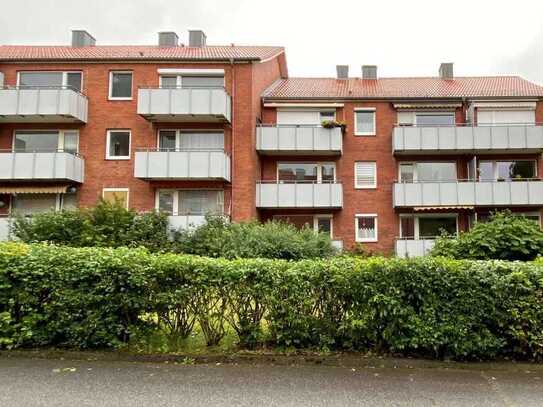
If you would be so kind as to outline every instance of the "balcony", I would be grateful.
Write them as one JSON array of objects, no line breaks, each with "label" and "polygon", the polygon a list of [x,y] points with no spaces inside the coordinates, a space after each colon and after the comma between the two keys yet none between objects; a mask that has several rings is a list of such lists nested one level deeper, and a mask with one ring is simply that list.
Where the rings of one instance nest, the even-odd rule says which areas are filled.
[{"label": "balcony", "polygon": [[443,153],[475,153],[479,154],[490,153],[538,153],[543,151],[543,125],[522,125],[509,125],[461,126],[424,126],[416,127],[396,126],[393,131],[393,150],[394,154]]},{"label": "balcony", "polygon": [[227,122],[231,122],[231,99],[224,88],[140,88],[138,91],[138,100],[137,113],[152,122],[217,122],[222,123]]},{"label": "balcony", "polygon": [[289,182],[285,183],[274,181],[259,181],[256,186],[256,206],[259,208],[341,208],[343,204],[343,197],[342,184],[338,183]]},{"label": "balcony", "polygon": [[434,247],[435,243],[435,239],[397,239],[395,243],[395,253],[397,257],[404,258],[408,258],[424,256]]},{"label": "balcony", "polygon": [[307,155],[342,155],[342,131],[340,127],[330,128],[324,128],[320,126],[288,125],[263,125],[256,128],[257,139],[256,148],[261,154],[272,155],[292,155],[296,154]]},{"label": "balcony", "polygon": [[10,236],[10,218],[6,216],[2,216],[1,218],[0,216],[0,241],[5,241],[9,240]]},{"label": "balcony", "polygon": [[410,183],[395,183],[393,193],[394,207],[419,207],[466,206],[470,207],[477,206],[543,206],[543,181],[535,178],[501,182],[497,181],[486,181],[476,182],[471,180],[445,181],[433,181]]},{"label": "balcony", "polygon": [[88,103],[87,97],[75,90],[67,87],[0,87],[0,123],[87,123]]},{"label": "balcony", "polygon": [[169,150],[147,149],[147,150],[135,152],[135,177],[150,180],[209,180],[230,181],[230,157],[222,150]]},{"label": "balcony", "polygon": [[181,215],[177,216],[168,216],[168,226],[169,230],[173,231],[184,230],[188,229],[192,227],[198,227],[205,224],[206,220],[204,215]]},{"label": "balcony", "polygon": [[45,152],[43,151],[27,152],[0,151],[0,181],[25,181],[29,180],[38,181],[68,181],[72,182],[83,183],[84,179],[84,161],[82,157],[76,154],[61,151]]}]

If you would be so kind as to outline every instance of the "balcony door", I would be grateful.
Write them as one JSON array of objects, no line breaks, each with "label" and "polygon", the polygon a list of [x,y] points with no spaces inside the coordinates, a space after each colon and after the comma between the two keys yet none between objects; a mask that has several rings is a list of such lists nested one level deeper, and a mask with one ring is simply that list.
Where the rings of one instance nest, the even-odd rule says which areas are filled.
[{"label": "balcony door", "polygon": [[422,239],[432,239],[439,236],[444,232],[450,235],[457,235],[458,231],[458,219],[456,214],[429,214],[427,215],[400,215],[400,237],[406,239],[413,239],[417,240]]},{"label": "balcony door", "polygon": [[316,163],[299,162],[295,163],[277,163],[277,181],[280,183],[334,183],[336,179],[335,163]]},{"label": "balcony door", "polygon": [[434,182],[457,181],[457,175],[456,162],[414,162],[406,163],[404,162],[399,164],[399,178],[400,182],[408,183],[417,182]]},{"label": "balcony door", "polygon": [[77,130],[64,130],[60,131],[56,130],[46,131],[41,130],[37,131],[31,130],[16,131],[14,135],[13,148],[13,152],[52,152],[61,151],[74,154],[78,152],[78,147],[79,135]]},{"label": "balcony door", "polygon": [[158,145],[160,151],[195,151],[224,150],[224,132],[206,131],[198,131],[166,130],[160,130],[158,137]]}]

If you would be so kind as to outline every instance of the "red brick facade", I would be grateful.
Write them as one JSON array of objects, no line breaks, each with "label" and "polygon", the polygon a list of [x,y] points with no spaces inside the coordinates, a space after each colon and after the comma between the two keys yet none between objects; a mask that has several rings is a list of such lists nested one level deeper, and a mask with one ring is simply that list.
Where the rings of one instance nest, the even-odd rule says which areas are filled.
[{"label": "red brick facade", "polygon": [[[21,71],[81,71],[83,75],[83,92],[88,98],[88,119],[86,124],[25,123],[0,123],[0,149],[7,150],[12,148],[14,130],[20,129],[79,129],[79,151],[85,160],[85,180],[78,188],[77,196],[80,207],[96,204],[104,188],[129,188],[130,206],[142,212],[155,209],[156,192],[158,188],[215,188],[224,190],[225,211],[234,222],[257,218],[265,221],[277,215],[333,214],[333,239],[341,240],[347,249],[355,244],[355,214],[376,214],[378,219],[378,242],[363,243],[370,251],[392,252],[399,233],[399,214],[413,212],[407,209],[399,210],[393,207],[393,184],[398,178],[398,162],[436,160],[436,156],[424,155],[411,155],[395,156],[392,152],[393,127],[399,121],[393,98],[347,98],[323,97],[317,101],[323,103],[339,102],[341,106],[336,109],[336,118],[346,123],[342,152],[340,156],[312,155],[267,156],[258,154],[256,147],[256,127],[258,123],[277,123],[276,107],[265,107],[263,93],[274,86],[275,82],[288,76],[284,52],[270,58],[258,61],[215,61],[187,62],[182,60],[165,62],[153,61],[71,61],[31,62],[2,60],[0,54],[0,71],[4,76],[4,86],[17,85],[17,73]],[[137,114],[137,87],[159,87],[159,77],[157,70],[163,68],[224,69],[226,91],[232,98],[232,118],[229,124],[209,124],[185,121],[181,122],[154,123]],[[217,129],[225,132],[225,151],[231,156],[231,182],[209,181],[150,181],[134,177],[134,154],[136,150],[157,147],[157,132],[161,129]],[[277,162],[292,161],[331,161],[335,163],[337,180],[343,184],[343,208],[321,210],[315,209],[257,209],[255,187],[258,180],[276,180]],[[129,129],[131,133],[131,160],[106,160],[106,132],[112,129]],[[116,70],[133,72],[132,100],[117,101],[108,99],[109,72]],[[354,109],[365,107],[376,108],[376,136],[355,136],[354,131]],[[356,161],[375,161],[377,169],[377,186],[373,189],[355,189],[354,166]],[[437,159],[457,161],[458,179],[467,179],[467,164],[473,154],[441,155]],[[460,230],[467,229],[472,210],[457,209]],[[462,106],[456,109],[456,122],[460,124],[466,121],[467,102],[462,102]],[[538,161],[539,175],[543,174],[543,165],[540,154],[521,154],[518,158],[530,158]],[[537,101],[536,122],[543,122],[543,102]],[[515,155],[488,155],[484,158],[515,158]],[[300,99],[290,98],[293,103],[302,102],[305,95],[301,94]],[[541,208],[513,208],[540,212]],[[0,214],[8,211],[0,207]]]}]

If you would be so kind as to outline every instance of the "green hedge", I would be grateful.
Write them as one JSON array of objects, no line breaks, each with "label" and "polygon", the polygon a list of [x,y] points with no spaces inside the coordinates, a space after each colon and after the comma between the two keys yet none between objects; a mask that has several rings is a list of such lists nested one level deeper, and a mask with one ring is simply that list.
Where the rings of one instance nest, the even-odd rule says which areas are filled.
[{"label": "green hedge", "polygon": [[349,350],[373,350],[442,358],[446,357],[462,359],[504,356],[535,359],[543,359],[543,262],[530,263],[491,261],[460,261],[441,258],[399,259],[338,257],[330,260],[306,260],[298,262],[257,259],[224,260],[173,254],[152,254],[142,249],[75,248],[8,243],[0,245],[0,346],[63,346],[75,348],[118,347],[128,343],[131,333],[164,331],[184,338],[199,329],[204,335],[209,346],[219,343],[227,330],[235,330],[241,346],[252,347],[264,343],[271,346]]}]

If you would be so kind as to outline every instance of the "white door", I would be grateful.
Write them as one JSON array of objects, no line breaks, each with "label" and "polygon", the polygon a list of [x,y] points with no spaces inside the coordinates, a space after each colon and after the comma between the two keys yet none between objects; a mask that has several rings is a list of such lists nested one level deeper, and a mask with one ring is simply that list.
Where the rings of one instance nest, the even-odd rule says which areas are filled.
[{"label": "white door", "polygon": [[499,110],[478,110],[477,117],[478,123],[479,125],[490,124],[535,124],[535,110]]},{"label": "white door", "polygon": [[319,111],[284,110],[277,110],[277,125],[318,125],[321,123]]}]

